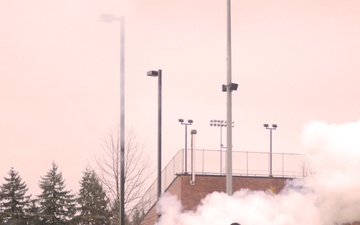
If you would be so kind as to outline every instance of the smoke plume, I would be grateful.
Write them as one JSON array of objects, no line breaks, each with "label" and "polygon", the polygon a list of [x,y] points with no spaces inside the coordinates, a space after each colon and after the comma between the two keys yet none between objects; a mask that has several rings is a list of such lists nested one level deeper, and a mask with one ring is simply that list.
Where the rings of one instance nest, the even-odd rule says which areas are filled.
[{"label": "smoke plume", "polygon": [[235,192],[232,197],[224,193],[214,192],[205,197],[195,211],[184,212],[180,203],[173,195],[165,194],[161,199],[158,206],[161,217],[157,225],[229,225],[234,222],[244,225],[258,225],[262,224],[273,225],[324,225],[349,223],[360,220],[360,121],[351,123],[336,125],[330,125],[323,122],[313,121],[304,126],[301,138],[304,146],[306,156],[311,164],[311,176],[289,181],[283,190],[278,195],[270,191],[253,191],[245,189]]}]

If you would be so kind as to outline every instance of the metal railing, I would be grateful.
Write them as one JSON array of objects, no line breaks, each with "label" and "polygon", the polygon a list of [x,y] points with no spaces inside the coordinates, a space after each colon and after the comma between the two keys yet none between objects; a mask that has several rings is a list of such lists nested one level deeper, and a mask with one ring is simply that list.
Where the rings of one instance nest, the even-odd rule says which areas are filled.
[{"label": "metal railing", "polygon": [[[270,166],[270,154],[267,152],[255,152],[233,151],[232,154],[233,162],[232,166],[233,170],[233,176],[257,176],[262,177],[269,176]],[[226,157],[226,151],[198,149],[195,150],[194,165],[195,174],[200,175],[226,175],[226,165],[225,161]],[[304,155],[291,153],[272,153],[272,177],[285,177],[292,178],[304,176],[305,160]],[[184,156],[185,150],[181,149],[177,153],[170,161],[162,171],[161,176],[162,180],[161,187],[161,193],[163,193],[171,184],[179,174],[184,174],[185,168],[184,169],[185,161]],[[138,203],[138,210],[146,214],[156,202],[157,198],[157,178],[145,193]],[[190,173],[190,157],[187,157],[188,167],[186,171]],[[191,150],[188,150],[187,156],[191,155]],[[224,159],[222,163],[220,163],[220,159]],[[219,156],[223,153],[222,157]]]}]

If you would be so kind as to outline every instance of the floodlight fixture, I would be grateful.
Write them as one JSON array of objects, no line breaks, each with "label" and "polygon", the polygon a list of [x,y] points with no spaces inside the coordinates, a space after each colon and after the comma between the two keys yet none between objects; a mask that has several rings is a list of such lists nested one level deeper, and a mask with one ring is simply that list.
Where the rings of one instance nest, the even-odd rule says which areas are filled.
[{"label": "floodlight fixture", "polygon": [[238,87],[238,84],[234,83],[231,83],[230,86],[230,90],[232,91],[236,91]]},{"label": "floodlight fixture", "polygon": [[116,15],[110,14],[101,14],[99,20],[103,22],[107,22],[110,23],[116,20],[120,20],[114,16]]},{"label": "floodlight fixture", "polygon": [[277,127],[277,125],[276,124],[272,124],[272,127],[276,129]]},{"label": "floodlight fixture", "polygon": [[197,134],[197,130],[191,130],[191,134]]},{"label": "floodlight fixture", "polygon": [[147,76],[157,77],[159,74],[159,72],[154,70],[149,71],[147,72]]},{"label": "floodlight fixture", "polygon": [[181,123],[185,121],[183,119],[179,119],[177,120]]},{"label": "floodlight fixture", "polygon": [[231,83],[227,85],[222,85],[222,92],[227,92],[228,87],[230,91],[236,91],[238,87],[238,84],[234,83]]}]

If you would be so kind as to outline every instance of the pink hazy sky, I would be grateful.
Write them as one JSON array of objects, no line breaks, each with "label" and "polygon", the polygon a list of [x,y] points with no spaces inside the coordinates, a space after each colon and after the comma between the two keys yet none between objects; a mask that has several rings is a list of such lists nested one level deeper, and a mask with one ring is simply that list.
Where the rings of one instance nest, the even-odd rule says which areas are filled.
[{"label": "pink hazy sky", "polygon": [[[184,127],[177,122],[178,118],[193,119],[195,123],[188,129],[197,129],[196,149],[219,149],[219,129],[209,126],[210,119],[226,119],[226,95],[221,92],[221,85],[226,82],[226,0],[183,0],[179,1],[157,0],[109,0],[105,1],[83,0],[0,1],[0,153],[0,176],[5,177],[12,166],[18,171],[30,188],[31,193],[38,194],[37,182],[51,167],[52,160],[58,164],[69,189],[77,191],[81,173],[101,150],[101,141],[108,130],[119,122],[119,78],[120,24],[116,22],[110,24],[99,22],[99,14],[106,13],[125,16],[125,21],[126,130],[132,130],[152,158],[155,168],[157,148],[157,80],[146,76],[148,70],[163,69],[163,165],[167,164],[177,151],[184,148]],[[301,1],[276,0],[240,1],[232,0],[232,80],[240,86],[233,94],[233,151],[258,151],[267,152],[269,148],[269,132],[263,128],[263,123],[277,123],[279,128],[273,133],[273,152],[303,153],[300,138],[303,125],[313,120],[320,120],[329,123],[344,123],[359,120],[360,111],[358,87],[360,83],[360,29],[360,1],[311,0]]]}]

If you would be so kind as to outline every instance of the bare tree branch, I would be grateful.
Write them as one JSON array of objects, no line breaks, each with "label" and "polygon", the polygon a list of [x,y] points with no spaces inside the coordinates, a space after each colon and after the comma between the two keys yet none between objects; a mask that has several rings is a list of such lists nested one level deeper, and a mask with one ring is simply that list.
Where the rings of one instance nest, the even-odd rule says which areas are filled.
[{"label": "bare tree branch", "polygon": [[[135,134],[130,130],[125,139],[125,169],[124,173],[125,175],[125,194],[124,199],[126,216],[130,216],[137,212],[137,206],[138,202],[145,192],[148,184],[148,180],[154,173],[156,169],[151,169],[150,157],[144,150],[144,148],[138,144]],[[120,161],[120,136],[119,134],[120,130],[118,126],[116,129],[110,129],[106,136],[102,141],[102,152],[100,156],[95,157],[95,163],[97,168],[94,170],[107,191],[114,205],[120,202],[121,195],[120,184],[121,180]]]}]

